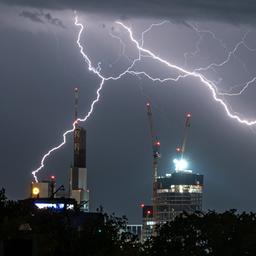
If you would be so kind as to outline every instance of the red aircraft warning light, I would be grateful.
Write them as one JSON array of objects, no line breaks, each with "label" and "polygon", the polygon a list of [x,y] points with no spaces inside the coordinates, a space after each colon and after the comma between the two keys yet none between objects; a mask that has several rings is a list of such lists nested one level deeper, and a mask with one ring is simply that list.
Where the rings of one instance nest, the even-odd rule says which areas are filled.
[{"label": "red aircraft warning light", "polygon": [[177,152],[180,152],[181,150],[180,146],[179,148],[178,146],[176,149]]}]

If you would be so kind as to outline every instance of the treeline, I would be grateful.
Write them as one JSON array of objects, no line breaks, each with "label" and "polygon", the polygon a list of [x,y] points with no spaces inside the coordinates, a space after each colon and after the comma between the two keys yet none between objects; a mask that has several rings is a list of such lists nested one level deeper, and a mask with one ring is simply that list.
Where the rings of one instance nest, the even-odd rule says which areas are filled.
[{"label": "treeline", "polygon": [[137,237],[125,231],[127,220],[125,217],[120,218],[113,215],[102,214],[102,218],[93,218],[89,221],[79,222],[79,211],[65,211],[56,213],[55,211],[47,210],[39,210],[32,205],[17,201],[11,201],[6,198],[4,188],[0,192],[0,255],[29,255],[42,256],[47,255],[106,256],[163,256],[167,255],[172,256],[202,256],[206,255],[215,256],[229,256],[256,255],[256,213],[238,213],[234,210],[230,210],[222,213],[218,213],[214,211],[209,211],[205,213],[198,212],[194,214],[190,215],[183,213],[172,222],[166,224],[158,228],[158,235],[150,239],[142,244]]}]

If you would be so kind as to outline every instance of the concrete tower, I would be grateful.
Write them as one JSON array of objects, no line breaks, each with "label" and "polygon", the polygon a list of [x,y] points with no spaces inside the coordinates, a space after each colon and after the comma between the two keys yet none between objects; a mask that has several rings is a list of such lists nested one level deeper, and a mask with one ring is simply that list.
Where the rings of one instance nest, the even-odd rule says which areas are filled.
[{"label": "concrete tower", "polygon": [[[74,162],[71,168],[70,173],[70,197],[76,199],[77,203],[80,204],[82,211],[89,211],[89,192],[87,184],[87,179],[86,156],[86,130],[78,125],[76,122],[76,126],[74,132]],[[77,120],[78,104],[78,90],[79,89],[75,88],[75,121]]]}]

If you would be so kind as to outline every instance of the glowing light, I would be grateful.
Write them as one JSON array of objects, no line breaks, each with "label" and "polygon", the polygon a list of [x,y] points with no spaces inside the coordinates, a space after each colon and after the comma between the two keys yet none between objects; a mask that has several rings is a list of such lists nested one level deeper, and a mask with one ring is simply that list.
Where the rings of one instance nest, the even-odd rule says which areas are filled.
[{"label": "glowing light", "polygon": [[155,224],[155,222],[153,221],[147,221],[146,224],[148,226],[154,226]]},{"label": "glowing light", "polygon": [[178,171],[182,171],[186,170],[188,166],[188,162],[184,159],[174,159],[173,162],[175,165],[175,170]]},{"label": "glowing light", "polygon": [[145,205],[143,203],[139,206],[142,208],[144,208]]},{"label": "glowing light", "polygon": [[35,187],[34,187],[32,191],[33,196],[34,195],[38,195],[40,192],[39,188]]},{"label": "glowing light", "polygon": [[[64,205],[65,207],[64,203],[35,203],[36,206],[40,209],[52,209],[50,208],[57,209],[64,209]],[[69,209],[71,209],[70,207]]]}]

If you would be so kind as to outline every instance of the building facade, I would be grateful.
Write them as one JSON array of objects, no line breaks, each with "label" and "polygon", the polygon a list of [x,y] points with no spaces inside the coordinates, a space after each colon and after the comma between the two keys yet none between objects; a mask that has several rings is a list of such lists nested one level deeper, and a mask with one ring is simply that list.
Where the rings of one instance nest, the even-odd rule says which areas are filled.
[{"label": "building facade", "polygon": [[80,126],[76,125],[76,127],[74,131],[74,163],[70,170],[69,188],[70,194],[70,198],[74,198],[80,206],[82,211],[89,211],[89,192],[87,183],[87,179],[86,156],[86,130]]},{"label": "building facade", "polygon": [[139,241],[143,240],[142,239],[142,225],[140,224],[127,224],[126,229],[127,232],[129,232],[134,235],[138,237]]},{"label": "building facade", "polygon": [[47,180],[40,182],[32,182],[31,185],[31,193],[30,197],[33,198],[50,198],[55,196],[54,193],[56,185],[55,179],[50,179],[52,180]]},{"label": "building facade", "polygon": [[173,220],[176,216],[180,214],[184,211],[188,213],[192,213],[196,211],[202,211],[203,182],[203,175],[192,173],[192,171],[182,171],[178,172],[176,171],[163,177],[158,177],[157,179],[156,198],[154,198],[156,203],[156,209],[154,213],[154,219],[156,223],[160,225]]},{"label": "building facade", "polygon": [[153,217],[153,206],[151,205],[143,205],[142,208],[142,242],[146,241],[148,239],[153,235],[155,223]]}]

